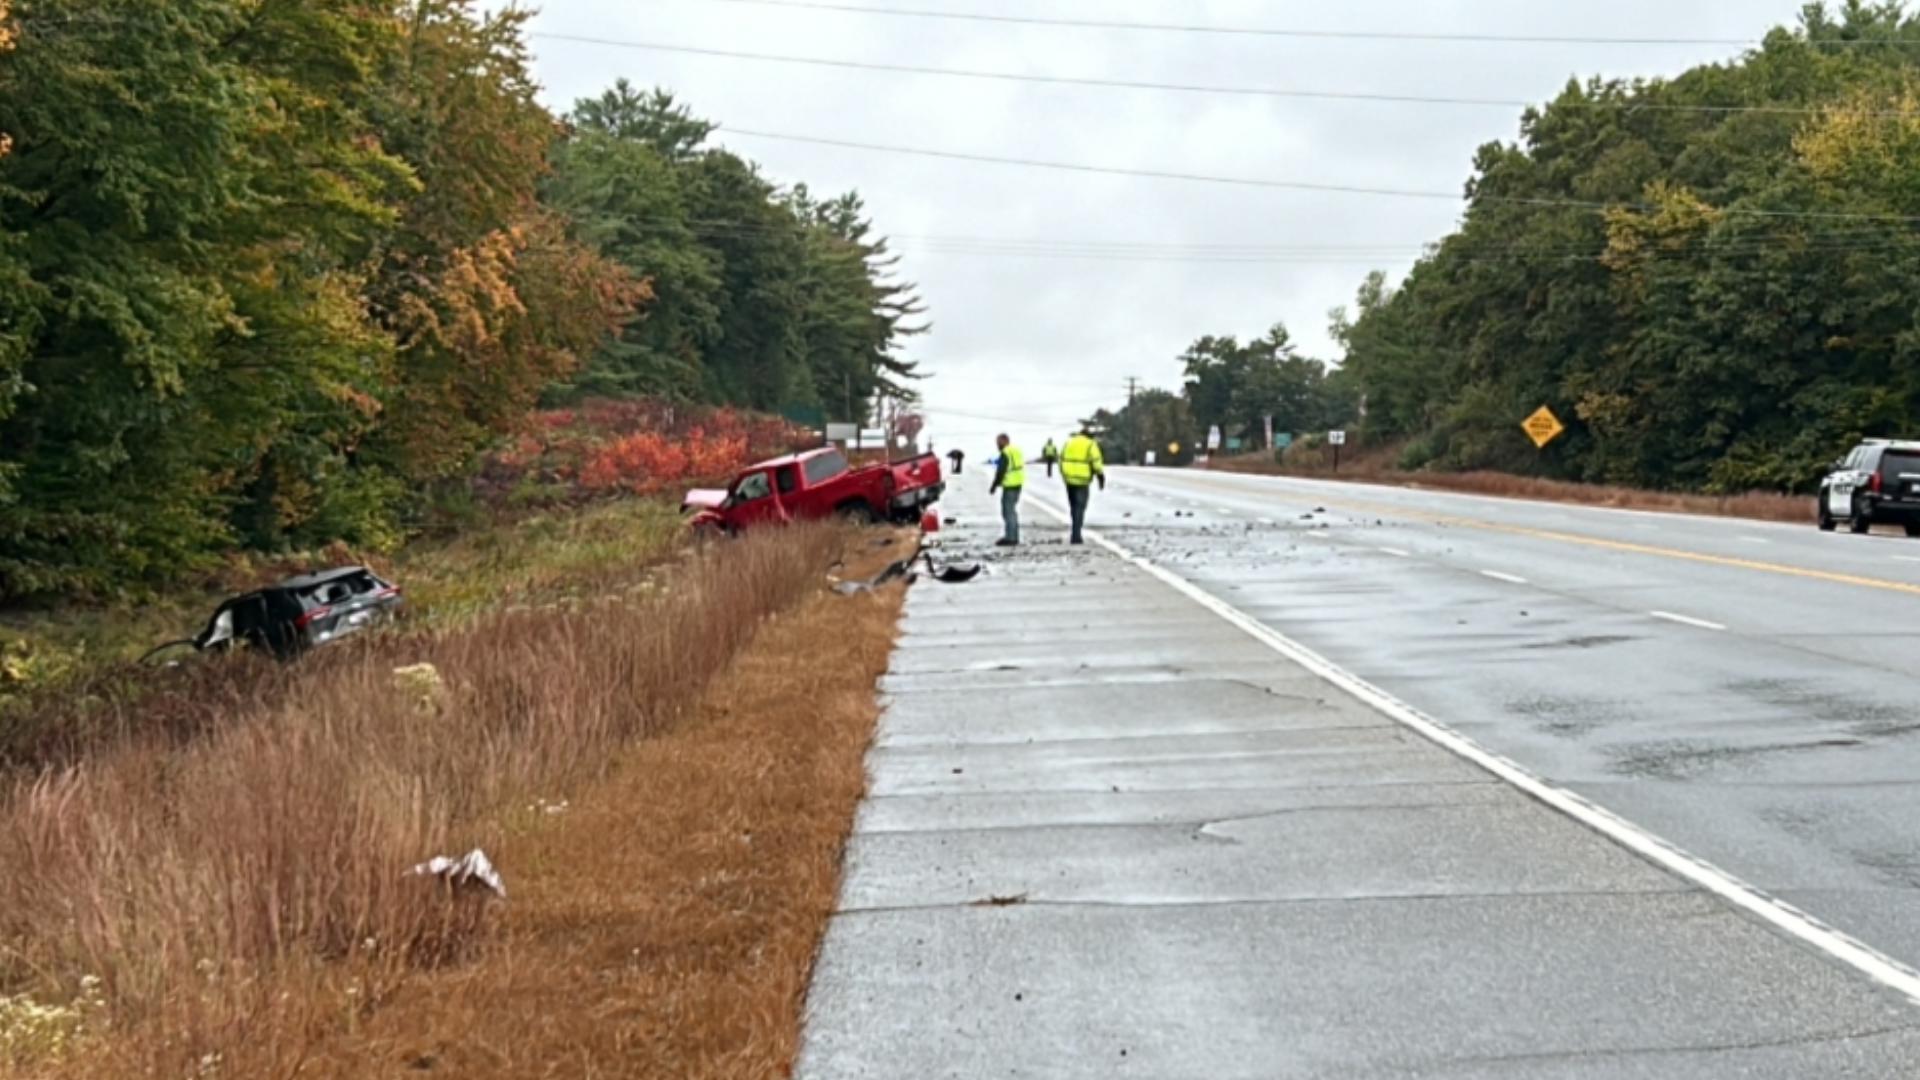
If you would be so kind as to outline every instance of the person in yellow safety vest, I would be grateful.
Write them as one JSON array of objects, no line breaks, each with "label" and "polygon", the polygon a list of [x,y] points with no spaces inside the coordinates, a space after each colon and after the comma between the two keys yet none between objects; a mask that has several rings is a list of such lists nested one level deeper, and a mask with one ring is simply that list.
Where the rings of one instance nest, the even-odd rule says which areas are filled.
[{"label": "person in yellow safety vest", "polygon": [[1103,491],[1105,486],[1104,463],[1101,449],[1090,433],[1084,429],[1069,438],[1061,454],[1061,472],[1066,485],[1071,518],[1071,544],[1079,545],[1084,543],[1083,528],[1090,497],[1090,487],[1096,483]]},{"label": "person in yellow safety vest", "polygon": [[1046,467],[1047,478],[1052,478],[1054,471],[1054,467],[1058,460],[1059,454],[1053,439],[1049,438],[1043,448],[1041,455]]},{"label": "person in yellow safety vest", "polygon": [[1021,451],[1012,445],[1009,436],[1003,433],[997,437],[996,443],[1000,450],[995,476],[990,489],[990,494],[997,492],[1001,495],[1002,511],[1005,533],[995,546],[1009,547],[1019,545],[1020,539],[1018,504],[1024,488],[1024,457]]}]

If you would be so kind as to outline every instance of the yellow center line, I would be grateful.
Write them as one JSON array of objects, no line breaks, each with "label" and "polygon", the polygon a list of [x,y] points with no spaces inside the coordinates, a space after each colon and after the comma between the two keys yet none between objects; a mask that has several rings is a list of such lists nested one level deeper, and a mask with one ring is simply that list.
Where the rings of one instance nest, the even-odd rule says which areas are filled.
[{"label": "yellow center line", "polygon": [[[1920,595],[1920,584],[1910,583],[1764,561],[1719,555],[1522,526],[1510,525],[1345,498],[1325,498],[1316,492],[1311,497],[1316,503],[1383,516],[1394,516],[1506,534],[1587,546],[1626,553],[1646,555],[1894,592]],[[1215,486],[1245,494],[1248,487],[1205,477],[1216,482]]]}]

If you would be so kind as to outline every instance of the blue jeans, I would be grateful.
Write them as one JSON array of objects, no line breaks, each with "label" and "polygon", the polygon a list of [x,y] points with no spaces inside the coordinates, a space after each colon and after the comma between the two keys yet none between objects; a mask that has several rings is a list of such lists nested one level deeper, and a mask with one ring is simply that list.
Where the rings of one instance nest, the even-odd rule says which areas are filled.
[{"label": "blue jeans", "polygon": [[1001,497],[1002,513],[1006,540],[1016,543],[1020,541],[1020,526],[1018,512],[1018,505],[1023,489],[1019,487],[1002,488]]},{"label": "blue jeans", "polygon": [[1090,486],[1069,484],[1067,490],[1071,521],[1071,532],[1070,543],[1083,543],[1082,533],[1090,497]]}]

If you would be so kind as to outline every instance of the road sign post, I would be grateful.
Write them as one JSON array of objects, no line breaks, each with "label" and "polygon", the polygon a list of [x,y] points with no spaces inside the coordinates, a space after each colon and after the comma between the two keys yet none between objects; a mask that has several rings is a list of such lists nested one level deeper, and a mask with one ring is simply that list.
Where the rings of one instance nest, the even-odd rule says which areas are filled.
[{"label": "road sign post", "polygon": [[1347,432],[1343,430],[1333,430],[1328,433],[1328,443],[1333,449],[1333,471],[1337,474],[1340,461],[1341,449],[1346,442]]}]

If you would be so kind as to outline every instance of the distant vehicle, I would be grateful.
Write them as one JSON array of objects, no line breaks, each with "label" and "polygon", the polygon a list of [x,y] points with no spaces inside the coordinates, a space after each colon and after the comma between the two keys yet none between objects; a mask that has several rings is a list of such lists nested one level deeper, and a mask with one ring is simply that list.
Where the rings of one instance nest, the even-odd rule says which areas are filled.
[{"label": "distant vehicle", "polygon": [[852,467],[840,449],[830,447],[760,462],[741,471],[726,490],[695,490],[688,493],[681,507],[694,527],[731,534],[760,525],[840,516],[867,523],[918,521],[924,510],[939,501],[945,486],[938,457],[929,453],[902,461]]},{"label": "distant vehicle", "polygon": [[1920,536],[1920,441],[1863,440],[1846,458],[1835,463],[1820,485],[1817,519],[1820,530],[1833,531],[1841,521],[1847,523],[1852,533],[1864,534],[1875,524],[1902,524],[1909,536]]},{"label": "distant vehicle", "polygon": [[347,566],[287,579],[268,587],[237,596],[222,603],[197,637],[168,643],[148,652],[147,659],[189,646],[200,652],[224,651],[241,645],[256,648],[283,660],[290,660],[311,649],[390,619],[403,603],[402,591],[363,566]]}]

